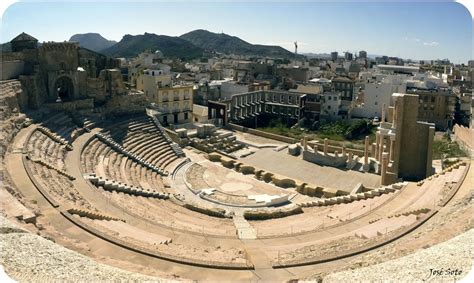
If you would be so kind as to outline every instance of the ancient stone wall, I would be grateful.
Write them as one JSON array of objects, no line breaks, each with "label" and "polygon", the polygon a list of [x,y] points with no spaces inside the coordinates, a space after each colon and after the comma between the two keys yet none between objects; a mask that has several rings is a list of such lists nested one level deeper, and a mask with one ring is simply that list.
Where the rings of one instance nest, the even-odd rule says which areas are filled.
[{"label": "ancient stone wall", "polygon": [[321,165],[335,167],[344,167],[346,166],[347,156],[343,155],[339,156],[335,156],[325,155],[318,152],[311,152],[307,150],[303,151],[303,159],[307,161]]},{"label": "ancient stone wall", "polygon": [[470,153],[471,157],[472,156],[474,155],[474,130],[460,125],[456,124],[453,129],[454,131],[454,138],[457,143],[466,151]]},{"label": "ancient stone wall", "polygon": [[148,103],[147,99],[145,94],[135,94],[133,95],[125,95],[115,96],[108,99],[105,105],[105,115],[113,115],[129,113],[142,113]]},{"label": "ancient stone wall", "polygon": [[24,65],[25,67],[24,61],[16,60],[14,61],[2,61],[1,68],[1,80],[7,80],[14,79],[18,78],[20,74],[23,74],[24,70]]}]

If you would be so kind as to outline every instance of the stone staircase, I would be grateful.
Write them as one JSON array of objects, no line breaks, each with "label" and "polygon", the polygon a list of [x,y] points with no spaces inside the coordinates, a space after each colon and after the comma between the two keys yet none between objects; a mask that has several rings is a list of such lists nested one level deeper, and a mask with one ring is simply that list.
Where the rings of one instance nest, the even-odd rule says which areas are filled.
[{"label": "stone staircase", "polygon": [[166,131],[159,121],[155,116],[149,116],[152,121],[159,130],[165,139],[170,145],[172,149],[178,157],[185,157],[185,155],[181,148],[177,143],[173,142],[166,132]]},{"label": "stone staircase", "polygon": [[173,150],[178,157],[185,157],[185,155],[181,148],[178,144],[173,142],[171,145],[172,150]]},{"label": "stone staircase", "polygon": [[149,162],[146,161],[138,155],[137,154],[133,154],[128,151],[122,146],[110,138],[101,133],[96,133],[95,136],[101,141],[105,143],[113,149],[131,159],[141,165],[163,176],[167,176],[169,172],[167,172],[156,166],[155,166]]},{"label": "stone staircase", "polygon": [[468,163],[465,161],[460,161],[456,163],[448,167],[447,167],[440,172],[432,175],[424,179],[417,182],[417,186],[421,186],[425,183],[424,182],[433,180],[433,179],[452,171],[452,170],[457,169],[461,166],[464,166]]},{"label": "stone staircase", "polygon": [[101,213],[88,210],[81,208],[70,208],[66,210],[71,214],[75,215],[79,215],[81,217],[86,217],[92,219],[102,220],[106,220],[110,221],[111,220],[116,221],[120,221],[125,222],[125,220],[112,216]]},{"label": "stone staircase", "polygon": [[164,193],[152,190],[145,189],[140,187],[136,187],[132,186],[113,180],[106,179],[101,177],[98,177],[93,173],[89,174],[84,174],[84,178],[90,181],[97,187],[102,186],[105,190],[110,191],[121,192],[132,195],[147,197],[152,198],[165,199],[169,199],[169,193]]},{"label": "stone staircase", "polygon": [[38,130],[43,133],[54,141],[59,143],[65,146],[66,149],[70,151],[73,149],[72,145],[65,139],[57,134],[53,132],[49,129],[43,126],[38,126]]},{"label": "stone staircase", "polygon": [[35,159],[28,157],[31,161],[38,163],[48,168],[56,171],[60,174],[65,176],[69,179],[71,180],[75,180],[76,178],[65,171],[56,167],[56,166],[50,164],[46,162],[41,159]]},{"label": "stone staircase", "polygon": [[427,213],[431,211],[431,209],[427,208],[417,208],[419,209],[414,209],[402,212],[397,213],[389,216],[386,218],[398,217],[403,216],[407,216],[412,214],[415,215],[423,214]]},{"label": "stone staircase", "polygon": [[257,235],[255,230],[248,222],[244,217],[243,214],[236,213],[233,217],[233,221],[236,228],[239,239],[247,240],[252,239],[256,239]]}]

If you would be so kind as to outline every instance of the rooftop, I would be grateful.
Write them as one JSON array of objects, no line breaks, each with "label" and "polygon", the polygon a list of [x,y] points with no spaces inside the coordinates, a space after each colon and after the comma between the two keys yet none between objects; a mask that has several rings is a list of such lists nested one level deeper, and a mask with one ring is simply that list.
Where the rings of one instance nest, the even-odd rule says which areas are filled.
[{"label": "rooftop", "polygon": [[38,40],[30,35],[25,33],[26,32],[23,32],[11,40],[11,42],[22,41],[38,41]]}]

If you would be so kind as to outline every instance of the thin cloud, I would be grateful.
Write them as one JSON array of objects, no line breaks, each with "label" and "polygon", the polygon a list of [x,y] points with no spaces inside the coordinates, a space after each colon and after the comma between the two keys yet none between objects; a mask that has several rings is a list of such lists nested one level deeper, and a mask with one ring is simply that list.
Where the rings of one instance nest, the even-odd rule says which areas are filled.
[{"label": "thin cloud", "polygon": [[423,42],[423,44],[424,46],[435,47],[439,45],[439,42],[433,41],[431,42]]},{"label": "thin cloud", "polygon": [[403,40],[408,41],[420,42],[422,40],[418,38],[403,37],[402,38]]}]

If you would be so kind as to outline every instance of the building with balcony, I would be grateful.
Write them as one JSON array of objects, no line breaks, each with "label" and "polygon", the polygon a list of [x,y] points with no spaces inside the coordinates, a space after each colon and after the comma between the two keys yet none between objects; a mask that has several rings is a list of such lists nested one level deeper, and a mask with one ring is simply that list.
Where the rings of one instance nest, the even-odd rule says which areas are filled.
[{"label": "building with balcony", "polygon": [[332,80],[332,85],[333,91],[337,92],[341,92],[342,96],[342,100],[349,101],[353,101],[354,85],[355,84],[353,80],[347,77],[337,77]]},{"label": "building with balcony", "polygon": [[155,93],[151,96],[148,96],[150,101],[156,104],[159,109],[158,119],[165,125],[172,124],[177,124],[188,123],[192,121],[193,95],[193,85],[175,85],[177,86],[162,88],[157,88]]}]

